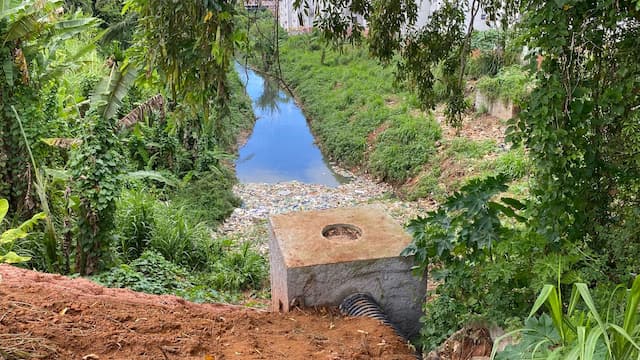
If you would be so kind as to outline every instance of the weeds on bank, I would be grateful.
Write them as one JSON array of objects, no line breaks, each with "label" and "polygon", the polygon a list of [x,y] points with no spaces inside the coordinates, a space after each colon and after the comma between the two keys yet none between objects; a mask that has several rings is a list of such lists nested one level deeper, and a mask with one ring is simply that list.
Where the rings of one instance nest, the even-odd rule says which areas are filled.
[{"label": "weeds on bank", "polygon": [[161,201],[157,199],[152,190],[143,187],[125,190],[117,204],[116,219],[118,232],[115,253],[119,254],[124,263],[94,277],[95,281],[110,287],[124,287],[139,291],[155,294],[174,294],[193,301],[202,302],[218,301],[231,302],[238,302],[242,291],[263,289],[268,275],[267,260],[247,242],[241,244],[229,238],[213,238],[210,228],[182,205],[187,199]]},{"label": "weeds on bank", "polygon": [[349,167],[359,167],[388,182],[400,184],[416,174],[422,166],[435,151],[435,143],[441,136],[440,128],[434,119],[417,110],[411,100],[412,96],[402,89],[393,86],[394,77],[391,69],[380,66],[376,61],[369,58],[364,48],[348,47],[341,53],[322,48],[319,41],[312,36],[292,36],[283,44],[281,60],[285,79],[303,104],[313,130],[326,154]]}]

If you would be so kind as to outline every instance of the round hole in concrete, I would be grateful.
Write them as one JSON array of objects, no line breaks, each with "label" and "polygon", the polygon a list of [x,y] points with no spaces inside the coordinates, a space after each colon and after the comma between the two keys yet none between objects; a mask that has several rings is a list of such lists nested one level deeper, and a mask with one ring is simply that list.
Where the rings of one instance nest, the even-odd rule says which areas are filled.
[{"label": "round hole in concrete", "polygon": [[358,227],[351,224],[332,224],[324,227],[322,231],[322,235],[329,240],[340,241],[347,241],[356,240],[362,236],[362,230]]}]

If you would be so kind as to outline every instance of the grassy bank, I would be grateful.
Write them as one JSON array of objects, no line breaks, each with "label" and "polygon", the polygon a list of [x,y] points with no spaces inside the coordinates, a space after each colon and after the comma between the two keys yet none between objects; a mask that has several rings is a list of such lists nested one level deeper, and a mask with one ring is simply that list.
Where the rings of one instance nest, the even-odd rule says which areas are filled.
[{"label": "grassy bank", "polygon": [[435,144],[441,137],[441,131],[433,117],[416,112],[412,95],[394,88],[392,71],[379,66],[375,61],[368,58],[364,49],[349,48],[343,53],[323,50],[318,41],[309,36],[296,36],[289,38],[282,47],[281,64],[285,79],[303,105],[313,130],[327,155],[348,167],[358,168],[392,184],[402,184],[419,172],[421,166],[426,163],[436,150]]},{"label": "grassy bank", "polygon": [[[385,68],[369,57],[365,48],[357,47],[345,47],[342,52],[329,50],[312,35],[290,36],[281,46],[281,64],[284,80],[302,104],[311,126],[325,154],[344,166],[371,174],[379,179],[393,184],[408,198],[434,197],[439,198],[457,189],[471,177],[491,175],[504,170],[515,179],[520,179],[526,173],[524,152],[520,150],[507,150],[501,139],[475,138],[464,133],[460,137],[444,135],[445,128],[434,118],[433,113],[421,111],[413,95],[401,87],[394,86],[393,68]],[[473,113],[466,119],[471,127],[478,119]]]}]

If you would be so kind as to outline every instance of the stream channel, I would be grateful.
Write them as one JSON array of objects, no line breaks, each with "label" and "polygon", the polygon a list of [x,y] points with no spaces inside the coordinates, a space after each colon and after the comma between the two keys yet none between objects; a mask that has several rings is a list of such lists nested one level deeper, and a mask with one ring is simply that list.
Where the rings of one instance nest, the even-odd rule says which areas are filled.
[{"label": "stream channel", "polygon": [[295,180],[304,183],[325,185],[335,187],[348,180],[333,172],[316,144],[305,117],[292,96],[280,87],[278,81],[261,75],[250,69],[236,63],[235,67],[246,90],[252,101],[252,107],[257,119],[252,133],[245,144],[239,149],[239,156],[236,162],[236,174],[241,183],[275,183]]}]

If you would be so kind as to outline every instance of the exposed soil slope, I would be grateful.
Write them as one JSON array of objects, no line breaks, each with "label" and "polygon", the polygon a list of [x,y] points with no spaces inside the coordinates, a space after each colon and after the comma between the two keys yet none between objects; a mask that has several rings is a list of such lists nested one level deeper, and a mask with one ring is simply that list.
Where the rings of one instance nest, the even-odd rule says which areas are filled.
[{"label": "exposed soil slope", "polygon": [[173,296],[159,296],[137,293],[129,290],[104,288],[84,279],[72,279],[58,275],[44,274],[0,264],[0,359],[29,358],[60,359],[412,359],[411,351],[401,339],[394,335],[393,331],[374,320],[366,318],[344,318],[332,311],[324,310],[277,314],[226,305],[194,304]]}]

